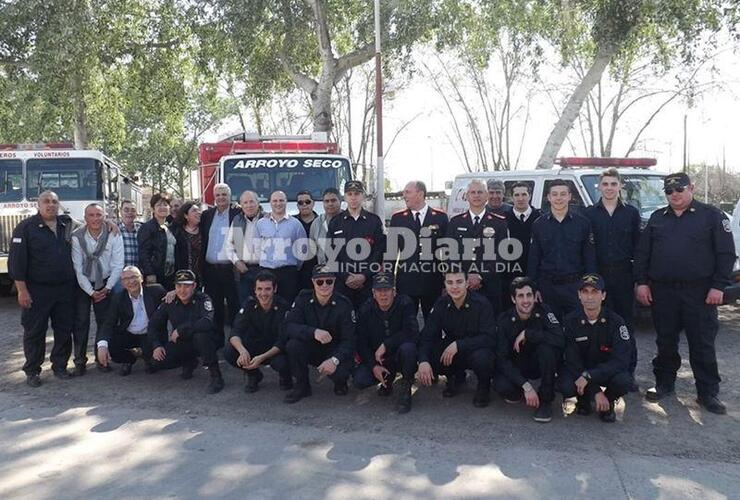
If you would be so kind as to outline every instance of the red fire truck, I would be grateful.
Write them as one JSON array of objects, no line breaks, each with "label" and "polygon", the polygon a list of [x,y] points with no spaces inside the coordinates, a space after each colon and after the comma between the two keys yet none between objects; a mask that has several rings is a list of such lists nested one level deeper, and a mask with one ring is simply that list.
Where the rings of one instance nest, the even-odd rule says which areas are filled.
[{"label": "red fire truck", "polygon": [[[273,191],[280,190],[285,192],[288,203],[288,214],[297,212],[296,200],[298,192],[309,191],[315,200],[319,200],[324,189],[334,187],[341,191],[345,182],[351,179],[351,163],[348,157],[338,154],[337,143],[328,142],[326,133],[315,133],[309,136],[264,136],[240,134],[216,143],[204,143],[199,146],[199,192],[202,201],[210,205],[214,203],[213,188],[218,182],[230,185],[233,201],[237,201],[241,193],[247,190],[256,192],[264,209],[269,210],[269,196]],[[315,208],[319,213],[322,209],[318,203]]]}]

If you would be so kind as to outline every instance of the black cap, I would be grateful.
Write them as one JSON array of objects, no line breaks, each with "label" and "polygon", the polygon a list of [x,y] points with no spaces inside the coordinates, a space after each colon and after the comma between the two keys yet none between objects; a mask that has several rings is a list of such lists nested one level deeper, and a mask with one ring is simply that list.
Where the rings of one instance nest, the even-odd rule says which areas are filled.
[{"label": "black cap", "polygon": [[389,272],[379,272],[374,276],[373,280],[372,289],[390,289],[395,288],[395,280],[393,274]]},{"label": "black cap", "polygon": [[325,264],[317,264],[312,271],[312,279],[320,278],[333,277],[335,276],[335,274],[330,267]]},{"label": "black cap", "polygon": [[175,279],[175,284],[196,284],[196,279],[195,274],[191,270],[183,269],[185,270],[180,270],[176,272]]},{"label": "black cap", "polygon": [[664,178],[664,189],[674,189],[678,187],[687,186],[691,184],[689,176],[685,173],[679,172],[677,173],[673,173],[669,175]]},{"label": "black cap", "polygon": [[586,287],[593,287],[601,291],[605,291],[605,283],[603,278],[599,275],[594,273],[584,275],[581,279],[579,289],[580,290]]},{"label": "black cap", "polygon": [[356,191],[360,192],[365,193],[365,189],[364,185],[361,181],[357,180],[352,180],[345,182],[344,189],[345,193],[351,191]]}]

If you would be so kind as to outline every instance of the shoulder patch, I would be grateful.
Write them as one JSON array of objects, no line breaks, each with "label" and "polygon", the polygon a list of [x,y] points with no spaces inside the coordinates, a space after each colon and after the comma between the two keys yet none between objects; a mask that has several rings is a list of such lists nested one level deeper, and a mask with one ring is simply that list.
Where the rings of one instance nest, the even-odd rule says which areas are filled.
[{"label": "shoulder patch", "polygon": [[619,329],[620,338],[625,341],[627,341],[630,339],[630,335],[628,329],[625,325],[621,325]]},{"label": "shoulder patch", "polygon": [[547,315],[548,320],[552,323],[555,324],[559,324],[559,322],[556,316],[551,312],[550,311]]},{"label": "shoulder patch", "polygon": [[204,305],[205,310],[209,312],[213,310],[213,305],[210,299],[209,300],[205,300],[203,305]]},{"label": "shoulder patch", "polygon": [[731,225],[729,219],[724,218],[722,221],[722,226],[725,231],[729,233],[731,233]]}]

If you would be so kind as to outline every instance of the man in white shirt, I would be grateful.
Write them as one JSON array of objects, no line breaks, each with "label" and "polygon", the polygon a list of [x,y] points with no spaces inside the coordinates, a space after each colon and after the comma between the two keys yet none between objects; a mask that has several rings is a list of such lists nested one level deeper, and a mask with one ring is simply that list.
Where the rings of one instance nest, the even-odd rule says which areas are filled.
[{"label": "man in white shirt", "polygon": [[71,240],[72,244],[72,260],[79,287],[75,299],[75,317],[73,333],[75,376],[81,376],[86,373],[87,347],[90,325],[90,309],[91,303],[95,312],[96,326],[96,335],[99,334],[109,303],[109,294],[119,280],[124,262],[124,253],[123,242],[120,232],[113,234],[105,222],[105,213],[103,207],[96,203],[91,203],[85,209],[85,224],[73,232]]},{"label": "man in white shirt", "polygon": [[159,306],[166,292],[161,285],[156,284],[142,287],[143,277],[141,271],[135,266],[126,266],[121,273],[121,280],[124,289],[112,295],[105,321],[97,338],[97,358],[99,365],[107,367],[111,361],[121,363],[120,374],[125,377],[130,374],[138,354],[142,355],[147,365],[147,371],[151,373],[150,364],[152,351],[147,332],[149,320]]}]

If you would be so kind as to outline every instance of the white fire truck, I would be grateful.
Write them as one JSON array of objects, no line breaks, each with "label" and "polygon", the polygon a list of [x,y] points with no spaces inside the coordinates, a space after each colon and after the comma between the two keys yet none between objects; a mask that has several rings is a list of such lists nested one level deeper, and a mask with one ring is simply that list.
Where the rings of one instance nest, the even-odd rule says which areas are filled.
[{"label": "white fire truck", "polygon": [[12,285],[7,273],[7,259],[13,230],[19,222],[37,213],[37,200],[39,193],[45,190],[52,190],[58,194],[63,212],[78,220],[83,220],[85,206],[93,202],[101,203],[109,217],[118,217],[118,200],[129,199],[135,203],[138,213],[143,213],[141,188],[123,174],[119,165],[99,151],[91,150],[75,150],[71,144],[54,143],[28,145],[0,144],[0,293],[8,293]]}]

